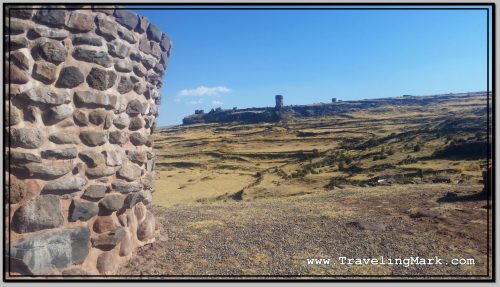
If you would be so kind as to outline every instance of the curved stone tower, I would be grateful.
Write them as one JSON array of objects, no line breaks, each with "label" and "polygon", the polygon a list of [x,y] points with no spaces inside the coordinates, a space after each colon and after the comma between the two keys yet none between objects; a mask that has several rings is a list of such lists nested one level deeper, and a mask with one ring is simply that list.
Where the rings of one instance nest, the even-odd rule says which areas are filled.
[{"label": "curved stone tower", "polygon": [[154,158],[151,135],[154,129],[160,101],[159,91],[171,48],[171,40],[145,18],[125,9],[108,6],[22,6],[8,5],[6,69],[8,73],[6,86],[7,128],[10,147],[8,151],[6,209],[6,240],[11,274],[33,275],[93,275],[112,274],[120,264],[129,259],[134,248],[154,241],[155,235],[155,220],[148,208],[152,202]]}]

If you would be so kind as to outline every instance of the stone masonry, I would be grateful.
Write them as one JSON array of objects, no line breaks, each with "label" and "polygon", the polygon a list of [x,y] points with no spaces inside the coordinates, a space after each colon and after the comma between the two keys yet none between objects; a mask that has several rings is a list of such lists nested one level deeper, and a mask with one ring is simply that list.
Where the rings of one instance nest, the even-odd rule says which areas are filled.
[{"label": "stone masonry", "polygon": [[5,65],[7,73],[5,104],[7,108],[6,128],[10,139],[7,172],[8,187],[6,197],[6,241],[11,274],[32,275],[96,275],[113,274],[120,265],[130,258],[135,248],[151,242],[155,239],[155,218],[148,209],[152,202],[154,157],[152,135],[155,128],[163,76],[172,45],[169,38],[145,18],[126,9],[100,5],[56,6],[24,6],[8,5]]}]

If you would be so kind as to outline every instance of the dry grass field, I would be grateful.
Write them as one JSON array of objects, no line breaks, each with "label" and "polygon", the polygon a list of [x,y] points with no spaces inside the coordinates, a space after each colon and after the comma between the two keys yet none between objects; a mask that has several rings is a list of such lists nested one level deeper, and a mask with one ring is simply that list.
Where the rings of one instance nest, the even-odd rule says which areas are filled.
[{"label": "dry grass field", "polygon": [[[486,94],[477,93],[438,97],[423,104],[389,104],[331,116],[290,119],[277,123],[243,124],[201,124],[171,127],[157,132],[155,142],[157,153],[154,200],[159,236],[157,242],[140,249],[135,259],[122,268],[122,274],[162,275],[169,276],[342,276],[371,275],[398,276],[457,275],[490,277],[487,273],[489,248],[487,240],[488,220],[491,210],[486,199],[473,196],[482,190],[482,172],[486,166],[487,121]],[[330,258],[335,261],[340,255],[352,258],[373,258],[440,257],[449,263],[452,258],[473,258],[475,265],[415,265],[407,267],[399,265],[345,265],[339,264],[319,265],[307,264],[307,258]]]}]

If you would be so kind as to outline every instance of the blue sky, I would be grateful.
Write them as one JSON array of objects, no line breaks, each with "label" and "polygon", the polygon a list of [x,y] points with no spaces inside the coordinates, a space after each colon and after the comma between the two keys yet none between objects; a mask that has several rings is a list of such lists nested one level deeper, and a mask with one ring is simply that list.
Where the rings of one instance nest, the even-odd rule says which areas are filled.
[{"label": "blue sky", "polygon": [[422,95],[455,92],[482,91],[487,90],[486,55],[486,11],[475,10],[255,10],[144,10],[133,6],[136,12],[147,17],[172,39],[173,48],[164,80],[158,126],[180,124],[183,117],[193,113],[195,109],[209,110],[214,107],[231,108],[274,106],[274,95],[283,94],[285,104],[301,104],[329,102],[332,97],[345,100],[398,96],[403,94]]}]

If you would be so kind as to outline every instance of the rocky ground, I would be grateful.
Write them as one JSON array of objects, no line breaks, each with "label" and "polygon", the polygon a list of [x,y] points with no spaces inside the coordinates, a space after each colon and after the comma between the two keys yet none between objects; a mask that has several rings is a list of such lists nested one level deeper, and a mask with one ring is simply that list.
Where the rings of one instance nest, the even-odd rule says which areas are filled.
[{"label": "rocky ground", "polygon": [[[363,188],[352,187],[337,191],[294,196],[284,199],[266,199],[253,202],[234,202],[203,204],[167,208],[157,206],[154,210],[162,235],[156,243],[142,247],[132,261],[120,270],[120,274],[148,275],[217,276],[306,276],[405,275],[439,275],[454,276],[487,274],[487,215],[486,200],[449,202],[437,202],[451,190],[461,196],[477,192],[481,186],[462,187],[440,184],[436,185],[375,187]],[[341,255],[351,258],[377,258],[381,256],[394,258],[416,256],[431,258],[438,255],[451,265],[390,266],[386,265],[341,265],[338,259]],[[337,261],[337,265],[307,265],[307,258],[330,258]],[[473,258],[476,265],[453,266],[449,263],[452,258]]]}]

